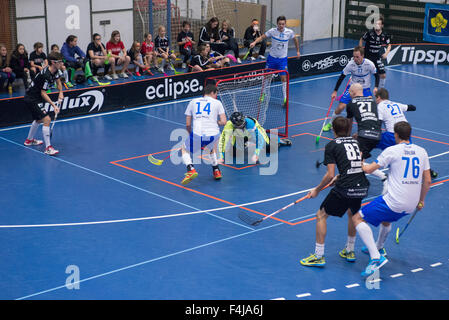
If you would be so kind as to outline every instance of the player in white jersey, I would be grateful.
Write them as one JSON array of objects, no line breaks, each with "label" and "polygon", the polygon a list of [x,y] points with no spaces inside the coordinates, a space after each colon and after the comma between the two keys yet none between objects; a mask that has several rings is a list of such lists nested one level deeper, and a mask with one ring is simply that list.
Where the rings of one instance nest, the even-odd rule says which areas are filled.
[{"label": "player in white jersey", "polygon": [[[268,38],[271,38],[272,44],[267,60],[266,68],[271,69],[288,71],[288,44],[290,39],[294,39],[298,59],[300,58],[299,41],[295,35],[293,30],[286,28],[286,20],[285,16],[279,16],[277,19],[277,27],[269,29],[267,32],[256,39],[250,44],[250,49],[254,48],[256,44]],[[283,87],[284,105],[286,105],[287,93],[287,75],[280,75]]]},{"label": "player in white jersey", "polygon": [[352,99],[349,93],[350,86],[355,83],[362,85],[363,89],[363,95],[367,97],[372,96],[371,89],[371,76],[374,75],[375,79],[375,86],[373,90],[374,94],[377,92],[377,88],[379,84],[379,76],[373,62],[368,59],[364,58],[364,47],[356,46],[353,51],[353,57],[344,68],[339,78],[331,95],[332,100],[336,99],[338,90],[341,84],[347,75],[351,76],[350,82],[342,95],[338,106],[334,112],[331,120],[323,129],[323,131],[330,131],[332,127],[331,124],[334,119],[346,108],[346,106]]},{"label": "player in white jersey", "polygon": [[[388,192],[384,195],[376,198],[352,217],[356,229],[366,246],[365,252],[369,254],[371,259],[362,276],[369,276],[389,261],[385,257],[384,243],[391,229],[391,223],[411,213],[415,210],[421,210],[424,206],[424,201],[431,183],[429,159],[426,150],[419,146],[410,143],[411,127],[405,120],[394,124],[394,133],[397,144],[387,148],[380,154],[376,161],[363,167],[364,173],[370,173],[382,167],[390,167],[390,172],[388,183]],[[381,225],[377,242],[374,241],[372,231],[367,222],[375,226]]]},{"label": "player in white jersey", "polygon": [[206,147],[210,152],[210,159],[213,169],[213,173],[216,180],[221,179],[222,176],[218,166],[217,153],[217,145],[220,135],[219,125],[225,125],[227,121],[225,111],[223,105],[217,98],[217,89],[215,85],[209,84],[205,88],[203,97],[194,99],[189,103],[185,111],[186,119],[186,128],[189,133],[189,137],[182,147],[182,159],[187,168],[187,172],[181,184],[185,185],[198,176],[192,162],[191,153],[195,155]]}]

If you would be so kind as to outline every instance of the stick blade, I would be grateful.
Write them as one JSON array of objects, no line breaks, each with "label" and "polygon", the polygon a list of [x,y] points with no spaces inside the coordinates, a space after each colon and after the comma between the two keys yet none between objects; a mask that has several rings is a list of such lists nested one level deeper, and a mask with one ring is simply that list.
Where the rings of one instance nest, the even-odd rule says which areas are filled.
[{"label": "stick blade", "polygon": [[163,161],[164,160],[160,160],[153,157],[152,155],[148,155],[148,158],[149,162],[155,165],[159,165],[158,166],[162,165]]},{"label": "stick blade", "polygon": [[315,144],[318,145],[319,144],[320,136],[317,136],[315,140]]},{"label": "stick blade", "polygon": [[248,215],[246,212],[240,211],[242,212],[239,212],[238,216],[240,219],[241,220],[247,224],[253,226],[257,226],[264,220],[259,217],[256,217]]}]

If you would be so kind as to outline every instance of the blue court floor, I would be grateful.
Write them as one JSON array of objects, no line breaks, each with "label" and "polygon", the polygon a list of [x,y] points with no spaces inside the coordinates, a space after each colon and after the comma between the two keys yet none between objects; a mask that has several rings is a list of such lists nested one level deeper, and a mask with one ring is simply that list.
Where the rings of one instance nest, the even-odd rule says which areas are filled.
[{"label": "blue court floor", "polygon": [[[449,245],[448,239],[449,175],[449,133],[446,114],[449,97],[449,67],[398,65],[387,68],[387,86],[392,100],[417,105],[417,110],[406,115],[413,128],[413,141],[427,149],[433,169],[439,174],[427,196],[425,208],[420,212],[396,245],[393,231],[386,243],[389,261],[380,271],[380,281],[366,284],[360,273],[368,262],[368,256],[361,253],[362,241],[357,237],[355,263],[348,263],[337,255],[346,243],[347,218],[329,218],[326,242],[326,267],[320,269],[302,267],[298,261],[313,252],[315,241],[315,213],[328,191],[324,190],[316,199],[306,200],[255,227],[247,225],[237,217],[241,210],[255,214],[268,214],[303,196],[321,180],[326,168],[315,168],[315,160],[322,160],[324,147],[328,140],[322,138],[317,148],[315,140],[330,102],[330,95],[339,73],[290,80],[290,96],[289,133],[293,146],[280,148],[276,175],[260,175],[260,166],[222,166],[223,180],[214,181],[210,166],[202,164],[196,166],[199,176],[185,187],[180,184],[186,167],[165,161],[162,166],[152,165],[147,159],[148,153],[162,159],[175,144],[169,137],[173,130],[185,127],[184,111],[189,100],[185,100],[57,121],[51,143],[62,152],[56,157],[45,156],[41,147],[24,147],[29,125],[0,129],[0,164],[1,168],[0,227],[0,299],[137,299],[174,300],[281,299],[295,300],[314,299],[449,299]],[[382,185],[378,179],[370,176],[371,188],[365,203],[381,193]],[[392,227],[403,227],[409,218],[404,218]],[[378,229],[372,228],[376,238]]]}]

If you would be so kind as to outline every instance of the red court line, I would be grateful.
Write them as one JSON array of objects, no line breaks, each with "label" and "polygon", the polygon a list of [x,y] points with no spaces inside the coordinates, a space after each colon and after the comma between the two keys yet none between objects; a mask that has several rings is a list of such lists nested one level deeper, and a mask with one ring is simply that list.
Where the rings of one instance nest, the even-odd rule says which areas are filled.
[{"label": "red court line", "polygon": [[429,141],[441,144],[449,145],[449,143],[444,142],[440,141],[427,138],[416,136],[412,135],[413,138],[415,138]]}]

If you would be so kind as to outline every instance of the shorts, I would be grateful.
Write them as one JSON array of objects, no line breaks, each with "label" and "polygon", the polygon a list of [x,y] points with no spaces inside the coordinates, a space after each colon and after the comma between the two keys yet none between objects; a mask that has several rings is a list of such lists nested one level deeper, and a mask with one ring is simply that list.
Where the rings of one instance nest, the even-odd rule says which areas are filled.
[{"label": "shorts", "polygon": [[381,222],[394,222],[409,214],[405,213],[398,213],[391,210],[386,203],[383,198],[383,196],[379,196],[365,206],[360,210],[361,215],[364,220],[372,225],[377,227]]},{"label": "shorts", "polygon": [[320,206],[320,209],[324,209],[327,215],[341,217],[346,213],[349,208],[353,214],[357,213],[361,207],[362,198],[346,198],[339,194],[335,189],[331,189],[331,190]]},{"label": "shorts", "polygon": [[[395,138],[394,137],[394,133],[390,132],[384,132],[383,134],[382,132],[382,137],[376,148],[383,150],[387,148],[396,144]],[[412,143],[411,139],[410,137],[410,143]]]},{"label": "shorts", "polygon": [[371,157],[371,155],[370,151],[371,151],[378,146],[379,142],[379,140],[370,139],[362,137],[357,137],[357,142],[358,140],[360,150],[362,153],[362,158],[363,160],[367,159]]},{"label": "shorts", "polygon": [[273,57],[270,55],[269,54],[266,63],[266,67],[267,69],[282,70],[288,71],[288,59],[287,57],[283,58],[277,58]]},{"label": "shorts", "polygon": [[185,141],[184,146],[191,154],[196,153],[202,149],[206,147],[210,150],[214,150],[214,149],[217,144],[219,140],[220,134],[218,134],[214,136],[199,136],[193,133],[190,133],[189,138]]},{"label": "shorts", "polygon": [[[352,100],[352,99],[349,93],[349,87],[351,86],[348,86],[345,91],[342,95],[340,99],[340,102],[346,104],[350,103]],[[363,94],[365,97],[372,96],[372,94],[370,88],[364,88],[363,90]]]},{"label": "shorts", "polygon": [[373,62],[376,68],[378,74],[384,74],[386,73],[384,63],[383,64],[382,59],[380,56],[376,57],[375,57],[366,56],[366,58]]},{"label": "shorts", "polygon": [[41,120],[47,116],[48,115],[44,108],[39,106],[39,104],[45,105],[44,104],[42,100],[26,97],[25,96],[24,101],[28,109],[31,113],[32,115],[32,119],[37,121]]}]

